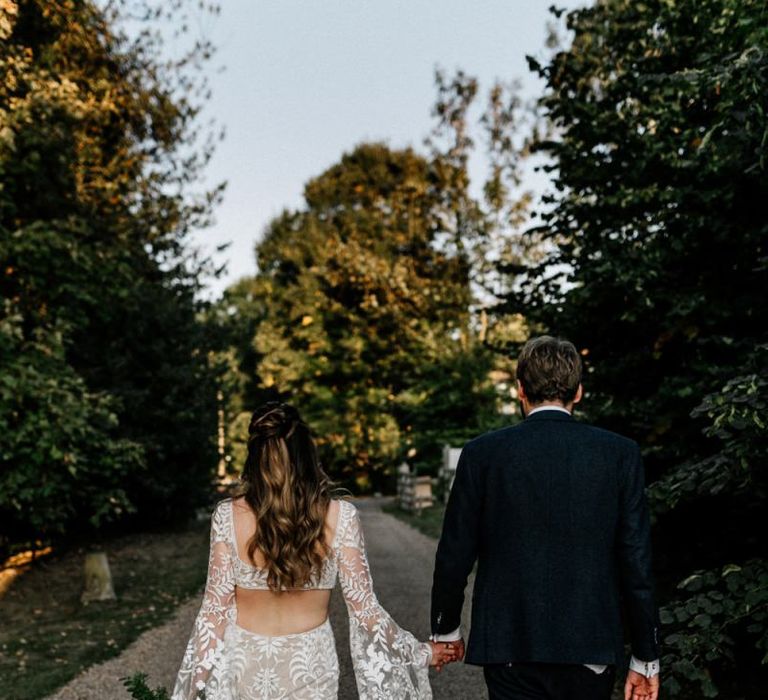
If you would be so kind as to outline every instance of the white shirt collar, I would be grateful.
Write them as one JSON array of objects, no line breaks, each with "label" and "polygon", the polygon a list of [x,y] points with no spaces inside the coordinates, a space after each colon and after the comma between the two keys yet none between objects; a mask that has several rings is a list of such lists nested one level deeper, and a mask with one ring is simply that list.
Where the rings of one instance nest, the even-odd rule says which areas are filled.
[{"label": "white shirt collar", "polygon": [[570,415],[572,413],[565,408],[561,406],[555,405],[541,405],[531,410],[526,416],[530,416],[537,412],[544,410],[557,410],[566,413]]}]

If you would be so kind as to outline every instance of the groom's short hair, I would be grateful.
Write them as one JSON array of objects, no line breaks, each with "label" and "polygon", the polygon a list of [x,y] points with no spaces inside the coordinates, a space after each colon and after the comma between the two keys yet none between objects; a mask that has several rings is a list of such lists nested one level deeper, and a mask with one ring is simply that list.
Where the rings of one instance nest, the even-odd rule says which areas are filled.
[{"label": "groom's short hair", "polygon": [[567,340],[545,335],[528,340],[518,357],[516,375],[521,384],[530,403],[537,404],[545,401],[558,400],[565,404],[570,403],[576,395],[582,376],[582,360],[575,346]]}]

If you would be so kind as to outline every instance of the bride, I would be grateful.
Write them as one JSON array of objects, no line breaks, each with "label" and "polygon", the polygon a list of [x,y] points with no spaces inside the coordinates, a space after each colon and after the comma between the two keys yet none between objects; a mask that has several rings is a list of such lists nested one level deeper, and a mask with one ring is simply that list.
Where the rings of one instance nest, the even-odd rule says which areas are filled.
[{"label": "bride", "polygon": [[359,695],[362,700],[431,699],[427,666],[440,666],[454,659],[457,652],[451,645],[418,642],[412,634],[400,628],[382,607],[374,594],[358,511],[350,502],[330,498],[328,479],[319,463],[310,431],[293,407],[272,401],[253,413],[249,428],[248,454],[242,476],[244,495],[219,502],[212,515],[208,576],[202,603],[173,689],[172,700],[259,700],[265,699],[336,700],[338,692],[339,667],[328,612],[331,591],[338,577],[349,614],[350,648]]}]

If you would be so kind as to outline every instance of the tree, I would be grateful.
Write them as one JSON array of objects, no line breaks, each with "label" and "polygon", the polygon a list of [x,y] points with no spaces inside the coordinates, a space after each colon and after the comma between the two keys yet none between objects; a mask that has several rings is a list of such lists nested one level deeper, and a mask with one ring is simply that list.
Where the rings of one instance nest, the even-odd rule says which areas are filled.
[{"label": "tree", "polygon": [[[718,686],[728,685],[729,679],[721,680],[722,667],[735,663],[756,665],[768,661],[768,562],[763,555],[760,530],[744,528],[739,542],[728,541],[725,545],[726,562],[710,568],[696,570],[678,585],[680,599],[672,602],[662,610],[662,622],[668,627],[666,662],[672,674],[668,686],[675,694],[692,687],[707,697],[718,697]],[[692,459],[675,468],[654,484],[650,494],[654,512],[659,515],[696,500],[710,502],[715,498],[732,500],[739,509],[748,510],[754,522],[760,522],[764,512],[768,482],[764,466],[768,458],[765,413],[768,403],[768,345],[757,346],[740,375],[728,381],[721,389],[706,396],[693,413],[708,420],[704,433],[718,448],[705,457]],[[743,691],[754,692],[756,697],[764,691],[764,681],[740,670],[739,688]]]},{"label": "tree", "polygon": [[21,315],[6,314],[0,321],[0,362],[3,369],[0,384],[0,486],[3,529],[0,538],[0,549],[7,553],[12,544],[56,537],[68,532],[74,523],[89,524],[95,528],[134,509],[122,482],[129,476],[146,468],[145,456],[139,444],[119,436],[113,398],[89,390],[83,381],[66,362],[61,331],[36,329],[30,339],[23,336]]},{"label": "tree", "polygon": [[518,139],[521,105],[514,86],[494,85],[479,123],[493,165],[480,199],[471,192],[467,162],[475,145],[469,113],[478,94],[477,80],[460,71],[450,78],[440,70],[436,75],[435,127],[425,142],[427,156],[410,150],[394,151],[381,144],[363,144],[342,157],[340,162],[306,185],[304,209],[285,212],[270,224],[256,250],[259,273],[230,287],[213,313],[222,337],[230,339],[222,356],[229,368],[222,397],[227,427],[228,461],[239,465],[244,451],[248,411],[265,399],[283,396],[301,403],[321,438],[325,462],[337,476],[356,477],[359,486],[379,485],[386,469],[404,457],[419,470],[435,470],[444,442],[456,444],[499,423],[498,405],[508,399],[506,343],[521,333],[520,317],[491,316],[484,311],[506,282],[493,263],[517,261],[527,243],[516,235],[529,195],[516,196],[520,181],[519,164],[524,149]]},{"label": "tree", "polygon": [[[335,475],[357,476],[359,486],[380,485],[380,472],[405,456],[417,462],[425,456],[423,437],[415,435],[417,425],[446,395],[434,396],[441,385],[435,376],[456,378],[458,368],[474,360],[473,378],[487,374],[488,358],[473,338],[469,323],[469,266],[459,248],[435,244],[442,233],[442,175],[431,162],[409,150],[393,151],[380,144],[363,144],[305,186],[306,209],[285,213],[273,221],[256,250],[266,311],[252,342],[260,357],[257,369],[264,386],[297,403],[316,431],[326,464]],[[452,394],[454,404],[439,417],[442,438],[476,432],[483,416],[494,409],[494,399],[476,382],[461,376],[463,390]]]},{"label": "tree", "polygon": [[253,340],[259,326],[266,318],[268,309],[266,301],[265,280],[259,276],[242,278],[225,289],[221,298],[208,310],[206,323],[215,333],[216,342],[212,363],[219,368],[218,381],[219,408],[223,441],[219,458],[225,474],[231,476],[244,464],[247,454],[248,427],[252,410],[265,401],[274,397],[274,391],[263,388],[257,369],[261,356],[254,347]]},{"label": "tree", "polygon": [[[764,145],[768,137],[768,11],[764,3],[750,0],[652,1],[607,0],[564,16],[573,41],[544,64],[530,57],[530,66],[547,84],[539,105],[551,125],[551,138],[541,138],[533,149],[548,156],[553,189],[539,204],[541,223],[530,232],[544,239],[551,252],[542,262],[515,269],[519,276],[505,308],[525,312],[530,322],[574,340],[587,364],[585,410],[602,425],[630,434],[644,445],[660,540],[657,550],[664,596],[683,596],[683,602],[669,602],[664,614],[678,623],[667,639],[667,689],[671,695],[697,697],[765,681],[750,647],[765,635],[762,591],[766,587],[764,552],[749,533],[758,528],[765,501],[764,477],[757,466],[766,457],[757,445],[767,437],[759,409],[764,391],[757,374],[744,373],[767,338],[766,219],[759,204],[768,194]],[[674,577],[686,578],[679,592],[664,591]],[[716,573],[687,576],[692,570]],[[696,601],[684,602],[694,590]]]},{"label": "tree", "polygon": [[[198,317],[202,307],[195,296],[213,267],[189,246],[189,231],[205,225],[222,189],[200,191],[196,182],[211,153],[216,134],[198,134],[199,101],[205,98],[206,86],[195,77],[194,66],[209,55],[212,47],[201,41],[177,59],[166,61],[157,26],[185,11],[183,1],[156,10],[142,0],[107,3],[27,0],[0,5],[0,69],[0,255],[4,321],[12,324],[16,350],[30,355],[19,360],[36,366],[48,347],[57,359],[44,365],[53,374],[50,385],[24,373],[33,385],[16,384],[2,419],[15,424],[14,406],[26,396],[39,397],[38,416],[25,415],[31,422],[48,420],[56,385],[66,388],[68,405],[79,423],[91,424],[77,439],[98,445],[138,446],[141,455],[115,461],[80,443],[82,467],[62,480],[62,489],[90,489],[89,478],[102,485],[105,507],[123,516],[130,502],[146,517],[163,517],[198,500],[208,482],[214,461],[215,387],[208,363],[206,330]],[[3,467],[22,479],[32,474],[27,454],[11,451],[3,454]],[[11,492],[0,492],[3,523],[25,517],[24,510]],[[71,495],[87,508],[69,513],[74,524],[89,522],[96,498]],[[54,475],[67,467],[42,451],[34,458]],[[129,15],[140,29],[132,39],[123,27]],[[122,497],[109,501],[118,484]],[[4,376],[15,368],[4,363]]]},{"label": "tree", "polygon": [[589,379],[592,410],[607,425],[631,425],[632,432],[652,445],[664,444],[664,464],[674,464],[697,443],[700,429],[687,418],[690,411],[711,388],[734,374],[754,346],[744,329],[765,329],[765,306],[758,303],[766,272],[754,263],[764,253],[765,220],[756,204],[767,187],[760,145],[765,132],[761,89],[765,81],[761,3],[713,1],[690,4],[607,2],[568,15],[567,26],[575,34],[570,48],[555,55],[547,67],[530,60],[549,87],[540,104],[561,137],[538,143],[536,149],[551,155],[554,190],[542,203],[543,233],[554,246],[552,255],[526,273],[523,291],[510,301],[577,341],[590,365],[601,369]]}]

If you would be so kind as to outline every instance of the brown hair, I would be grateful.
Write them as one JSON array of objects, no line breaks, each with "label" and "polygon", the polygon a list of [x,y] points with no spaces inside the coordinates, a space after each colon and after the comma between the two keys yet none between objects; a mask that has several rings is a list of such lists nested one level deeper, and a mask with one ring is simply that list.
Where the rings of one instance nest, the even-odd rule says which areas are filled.
[{"label": "brown hair", "polygon": [[274,591],[305,586],[320,572],[325,557],[330,553],[324,535],[325,520],[330,500],[330,481],[320,465],[310,430],[295,408],[280,402],[268,402],[254,412],[249,425],[248,453],[242,476],[245,500],[256,516],[256,529],[246,548],[248,556],[255,566],[254,555],[257,549],[263,554],[268,586]]},{"label": "brown hair", "polygon": [[545,335],[528,340],[518,357],[516,374],[530,403],[535,404],[550,400],[558,400],[565,404],[570,403],[576,395],[582,376],[582,360],[575,346],[567,340]]}]

